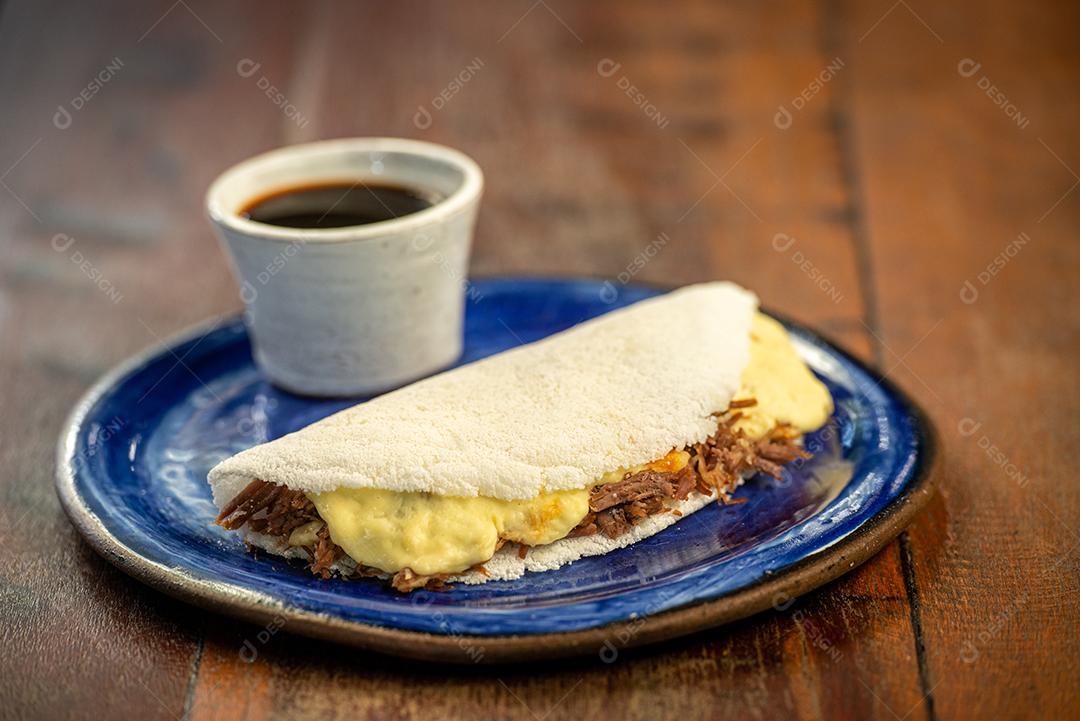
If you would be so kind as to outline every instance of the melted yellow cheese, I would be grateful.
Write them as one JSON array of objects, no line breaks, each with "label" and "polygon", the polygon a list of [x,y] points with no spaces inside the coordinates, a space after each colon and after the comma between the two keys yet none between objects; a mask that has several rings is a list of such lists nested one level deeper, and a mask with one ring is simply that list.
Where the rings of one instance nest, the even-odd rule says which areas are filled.
[{"label": "melted yellow cheese", "polygon": [[[509,501],[485,497],[455,497],[424,493],[345,488],[309,496],[329,528],[331,539],[358,563],[392,573],[407,567],[421,575],[461,572],[492,557],[500,538],[532,546],[546,544],[562,538],[588,514],[589,488],[540,494],[534,499]],[[756,397],[757,405],[743,410],[738,424],[750,437],[761,437],[778,422],[788,422],[803,432],[812,430],[825,423],[833,408],[830,395],[799,358],[781,324],[759,313],[755,318],[751,336],[751,360],[743,374],[737,398]],[[610,483],[640,470],[678,471],[689,462],[689,453],[675,449],[662,459],[631,468],[614,470],[597,480],[597,484]],[[318,529],[305,526],[297,530],[289,540],[294,545],[305,545]]]},{"label": "melted yellow cheese", "polygon": [[317,541],[317,534],[324,524],[318,520],[313,520],[293,530],[288,539],[289,546],[314,546]]},{"label": "melted yellow cheese", "polygon": [[[531,546],[547,544],[566,536],[588,513],[589,488],[545,493],[528,500],[505,500],[486,497],[457,497],[423,493],[344,488],[329,492],[309,495],[329,527],[332,540],[357,562],[393,573],[406,567],[421,575],[461,571],[491,558],[500,538]],[[688,463],[689,453],[679,450],[651,463],[607,473],[598,483],[620,481],[627,472],[634,473],[643,470],[678,471]]]},{"label": "melted yellow cheese", "polygon": [[833,409],[832,399],[827,389],[813,374],[796,352],[786,331],[780,323],[758,312],[754,319],[751,331],[750,360],[741,377],[740,389],[734,399],[754,398],[758,401],[755,406],[742,410],[742,416],[735,425],[752,438],[760,438],[779,422],[787,423],[804,433],[820,428],[829,418]]}]

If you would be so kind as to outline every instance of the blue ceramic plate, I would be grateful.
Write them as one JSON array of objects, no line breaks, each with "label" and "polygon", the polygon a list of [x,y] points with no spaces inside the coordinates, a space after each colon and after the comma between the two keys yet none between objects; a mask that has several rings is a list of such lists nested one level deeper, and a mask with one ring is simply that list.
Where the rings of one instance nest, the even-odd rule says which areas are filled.
[{"label": "blue ceramic plate", "polygon": [[[875,552],[900,531],[928,495],[934,435],[908,399],[846,354],[798,325],[786,323],[800,354],[831,390],[837,410],[828,425],[805,439],[815,458],[787,469],[781,482],[755,477],[737,493],[746,502],[727,506],[714,504],[633,546],[513,581],[401,595],[374,581],[322,580],[280,558],[249,554],[237,536],[211,524],[216,515],[205,476],[214,463],[243,449],[294,431],[355,402],[300,398],[270,386],[255,368],[244,324],[235,317],[204,327],[128,362],[99,382],[75,408],[58,448],[58,492],[69,515],[88,541],[111,562],[143,581],[186,600],[263,623],[270,621],[294,631],[411,656],[451,661],[497,660],[578,653],[605,653],[715,625],[777,605],[846,571]],[[616,308],[664,292],[659,289],[571,279],[491,279],[474,282],[468,306],[464,363],[540,338]]]}]

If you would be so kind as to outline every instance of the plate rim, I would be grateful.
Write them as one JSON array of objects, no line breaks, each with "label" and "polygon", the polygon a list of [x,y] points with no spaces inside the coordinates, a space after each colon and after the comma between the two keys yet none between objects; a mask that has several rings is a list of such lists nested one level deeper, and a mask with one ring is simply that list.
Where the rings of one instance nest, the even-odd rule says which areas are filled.
[{"label": "plate rim", "polygon": [[[159,354],[242,318],[242,314],[223,314],[198,322],[128,357],[106,372],[87,389],[67,416],[57,443],[55,488],[64,511],[80,534],[99,555],[136,580],[182,601],[254,623],[283,621],[285,631],[414,659],[457,664],[507,662],[578,656],[592,650],[609,663],[623,650],[665,640],[746,618],[772,607],[787,606],[798,596],[832,581],[869,559],[900,534],[932,497],[942,469],[940,434],[926,412],[898,385],[814,329],[764,307],[766,314],[789,324],[844,357],[901,401],[916,419],[921,460],[901,492],[884,507],[839,541],[806,557],[776,575],[761,579],[720,597],[653,614],[579,630],[533,634],[476,635],[451,632],[442,634],[380,626],[289,606],[262,592],[195,576],[182,567],[172,567],[139,554],[112,534],[77,491],[74,458],[78,435],[90,410],[117,382]],[[611,279],[583,276],[478,276],[471,279],[502,282],[603,282]],[[674,286],[634,282],[637,287],[668,291]]]}]

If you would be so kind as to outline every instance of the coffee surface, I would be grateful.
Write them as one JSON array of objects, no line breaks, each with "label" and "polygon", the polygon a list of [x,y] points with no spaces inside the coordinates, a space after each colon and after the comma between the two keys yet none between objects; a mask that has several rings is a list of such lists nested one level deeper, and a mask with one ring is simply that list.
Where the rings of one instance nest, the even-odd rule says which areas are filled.
[{"label": "coffee surface", "polygon": [[409,215],[430,207],[440,200],[438,196],[416,189],[397,185],[359,182],[343,182],[286,188],[255,198],[240,210],[240,215],[254,221],[277,226],[296,228],[338,228],[371,224]]}]

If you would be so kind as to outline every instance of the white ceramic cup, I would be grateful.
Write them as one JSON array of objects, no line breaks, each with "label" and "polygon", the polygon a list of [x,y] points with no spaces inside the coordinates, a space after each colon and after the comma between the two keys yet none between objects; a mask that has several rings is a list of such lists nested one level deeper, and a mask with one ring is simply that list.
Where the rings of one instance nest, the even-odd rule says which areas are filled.
[{"label": "white ceramic cup", "polygon": [[[399,386],[450,365],[461,354],[467,262],[483,183],[482,173],[476,163],[460,152],[430,143],[394,138],[350,138],[284,147],[252,158],[230,168],[214,181],[206,195],[207,212],[229,254],[241,291],[257,364],[272,382],[294,393],[319,396],[367,395]],[[278,191],[307,185],[358,181],[401,185],[443,198],[427,209],[394,219],[351,227],[304,229],[254,222],[240,213],[252,201]]]}]

